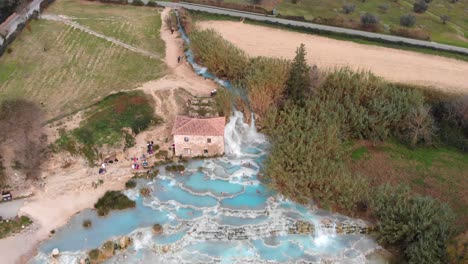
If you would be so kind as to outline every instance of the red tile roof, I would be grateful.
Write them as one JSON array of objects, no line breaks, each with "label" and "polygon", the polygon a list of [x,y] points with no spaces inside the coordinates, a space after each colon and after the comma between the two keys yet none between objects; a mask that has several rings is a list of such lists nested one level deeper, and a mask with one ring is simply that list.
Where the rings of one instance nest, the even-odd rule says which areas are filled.
[{"label": "red tile roof", "polygon": [[182,116],[177,116],[175,120],[172,132],[173,135],[188,135],[211,136],[224,136],[225,121],[225,117],[209,118],[204,119],[198,118],[193,118]]}]

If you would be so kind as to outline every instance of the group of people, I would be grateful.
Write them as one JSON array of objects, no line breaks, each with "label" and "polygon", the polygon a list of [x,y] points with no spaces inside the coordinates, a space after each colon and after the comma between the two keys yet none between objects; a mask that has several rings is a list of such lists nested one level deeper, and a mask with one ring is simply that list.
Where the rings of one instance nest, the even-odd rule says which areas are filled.
[{"label": "group of people", "polygon": [[114,159],[107,159],[102,163],[100,168],[99,169],[99,174],[101,175],[106,173],[107,172],[107,168],[108,164],[118,163],[118,159],[116,158]]},{"label": "group of people", "polygon": [[212,98],[214,96],[217,94],[217,89],[213,89],[210,93]]},{"label": "group of people", "polygon": [[153,148],[154,142],[152,141],[148,141],[147,146],[147,153],[150,155],[154,153],[154,149]]}]

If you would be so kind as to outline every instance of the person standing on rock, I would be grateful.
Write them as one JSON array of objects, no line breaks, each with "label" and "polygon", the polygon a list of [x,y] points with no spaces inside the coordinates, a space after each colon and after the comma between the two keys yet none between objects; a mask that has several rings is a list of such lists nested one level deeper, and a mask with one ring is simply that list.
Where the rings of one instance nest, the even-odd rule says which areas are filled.
[{"label": "person standing on rock", "polygon": [[178,56],[177,60],[178,62],[179,64],[181,60],[181,56]]}]

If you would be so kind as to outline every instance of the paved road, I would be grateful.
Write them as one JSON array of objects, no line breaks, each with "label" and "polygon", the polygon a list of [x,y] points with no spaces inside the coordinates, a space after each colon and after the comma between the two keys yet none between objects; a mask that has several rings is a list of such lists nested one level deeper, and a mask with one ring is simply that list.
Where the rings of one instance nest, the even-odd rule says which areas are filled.
[{"label": "paved road", "polygon": [[163,2],[157,1],[158,4],[162,6],[175,8],[182,7],[191,10],[201,11],[210,13],[226,15],[237,17],[243,17],[259,21],[264,21],[286,25],[290,25],[298,27],[303,27],[311,29],[320,30],[363,37],[373,39],[379,39],[395,43],[403,43],[418,46],[433,48],[441,50],[463,53],[468,55],[468,49],[454,46],[419,40],[375,33],[356,30],[322,25],[312,23],[289,20],[270,16],[261,15],[253,13],[234,10],[222,8],[212,7],[197,4],[181,3]]},{"label": "paved road", "polygon": [[132,46],[114,38],[107,36],[92,30],[86,27],[81,25],[78,23],[71,20],[67,17],[62,15],[46,14],[42,14],[41,17],[43,19],[57,21],[61,22],[73,27],[81,30],[87,33],[98,37],[106,40],[120,46],[132,51],[142,54],[154,59],[160,59],[162,58],[158,55],[136,47]]},{"label": "paved road", "polygon": [[0,203],[0,216],[4,219],[10,219],[16,217],[19,210],[23,205],[24,203],[24,199],[17,199],[19,200],[15,200],[8,202],[4,202]]}]

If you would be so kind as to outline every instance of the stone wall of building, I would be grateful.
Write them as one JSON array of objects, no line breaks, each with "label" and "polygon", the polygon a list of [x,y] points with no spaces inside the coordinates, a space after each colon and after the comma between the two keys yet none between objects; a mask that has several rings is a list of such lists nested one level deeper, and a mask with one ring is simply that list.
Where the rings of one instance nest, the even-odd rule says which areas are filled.
[{"label": "stone wall of building", "polygon": [[[180,155],[189,157],[198,156],[209,156],[220,155],[224,154],[224,136],[204,136],[182,135],[174,135],[175,152],[176,156],[180,156]],[[183,139],[188,136],[188,143]],[[208,143],[208,139],[211,139],[211,143]],[[208,153],[203,152],[208,149]]]}]

